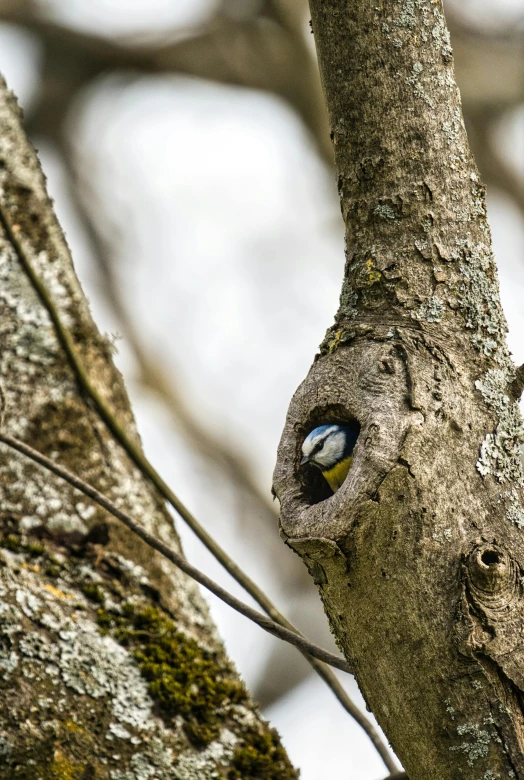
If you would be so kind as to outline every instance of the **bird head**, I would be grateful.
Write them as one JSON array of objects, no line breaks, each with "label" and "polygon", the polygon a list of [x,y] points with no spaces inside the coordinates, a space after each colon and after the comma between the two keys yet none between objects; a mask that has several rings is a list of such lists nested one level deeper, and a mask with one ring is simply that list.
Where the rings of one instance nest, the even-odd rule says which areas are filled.
[{"label": "bird head", "polygon": [[331,469],[338,463],[351,454],[359,434],[348,426],[335,424],[319,426],[310,432],[304,441],[302,447],[302,457],[301,464],[310,463],[325,471]]}]

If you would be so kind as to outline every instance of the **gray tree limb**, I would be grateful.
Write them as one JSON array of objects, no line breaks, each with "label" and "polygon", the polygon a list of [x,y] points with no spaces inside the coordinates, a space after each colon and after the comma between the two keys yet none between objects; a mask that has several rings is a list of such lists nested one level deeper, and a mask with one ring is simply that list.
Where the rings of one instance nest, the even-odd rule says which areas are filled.
[{"label": "gray tree limb", "polygon": [[[7,778],[105,778],[113,780],[216,778],[242,778],[271,762],[284,779],[297,777],[273,731],[262,721],[217,638],[205,605],[193,583],[112,520],[103,510],[87,507],[73,490],[3,448],[0,469],[0,672],[3,701],[0,717],[1,776]],[[140,520],[146,530],[180,550],[179,540],[161,500],[117,447],[81,393],[48,316],[5,233],[0,242],[0,327],[1,331],[0,378],[4,410],[4,428],[75,471]],[[36,156],[24,134],[16,102],[1,83],[0,88],[0,180],[2,204],[34,264],[57,301],[97,385],[130,430],[137,434],[122,380],[112,363],[110,344],[98,333],[75,275],[66,243],[54,216]],[[247,757],[256,768],[246,770]]]},{"label": "gray tree limb", "polygon": [[[281,529],[286,542],[301,556],[317,584],[336,640],[355,667],[360,688],[412,780],[524,778],[523,643],[522,636],[524,553],[522,491],[524,480],[519,453],[524,431],[515,395],[516,369],[510,360],[482,185],[467,143],[442,3],[423,0],[370,3],[360,0],[310,0],[315,38],[332,131],[342,212],[346,227],[347,253],[340,307],[311,370],[293,398],[280,445],[274,483],[281,506]],[[353,464],[343,487],[329,499],[298,465],[304,436],[319,422],[358,420],[362,427]]]}]

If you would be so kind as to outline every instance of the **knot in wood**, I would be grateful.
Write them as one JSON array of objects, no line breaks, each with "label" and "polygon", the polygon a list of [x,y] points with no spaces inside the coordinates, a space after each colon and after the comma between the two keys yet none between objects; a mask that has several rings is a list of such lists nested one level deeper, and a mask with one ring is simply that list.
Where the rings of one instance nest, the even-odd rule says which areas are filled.
[{"label": "knot in wood", "polygon": [[[465,655],[471,654],[479,660],[491,677],[498,680],[499,684],[506,686],[508,679],[520,692],[524,691],[524,649],[522,639],[522,627],[524,623],[524,601],[522,597],[522,570],[519,564],[508,551],[499,544],[482,543],[474,547],[467,559],[465,569],[465,593],[467,600],[467,636],[463,648]],[[487,667],[484,661],[487,656],[496,665]],[[521,713],[521,705],[517,704],[518,712]]]},{"label": "knot in wood", "polygon": [[468,594],[471,601],[486,614],[510,609],[516,599],[520,598],[518,575],[518,568],[506,551],[501,547],[495,544],[484,543],[475,547],[468,557],[467,564]]}]

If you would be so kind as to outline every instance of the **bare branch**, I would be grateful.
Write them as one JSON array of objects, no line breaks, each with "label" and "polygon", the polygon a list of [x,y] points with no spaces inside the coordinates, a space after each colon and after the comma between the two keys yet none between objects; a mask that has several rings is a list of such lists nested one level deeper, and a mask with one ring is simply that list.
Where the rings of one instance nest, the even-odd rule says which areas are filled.
[{"label": "bare branch", "polygon": [[[359,685],[412,780],[428,777],[468,777],[524,771],[520,694],[523,690],[521,629],[522,613],[518,574],[522,566],[523,473],[519,454],[523,431],[519,408],[508,396],[516,372],[508,353],[482,185],[469,149],[453,72],[453,58],[441,2],[375,4],[362,0],[310,0],[314,33],[332,130],[341,204],[346,230],[346,263],[339,308],[311,368],[291,402],[275,468],[274,487],[281,504],[281,525],[285,541],[302,557],[316,583],[339,645],[355,663]],[[359,422],[360,434],[345,483],[328,499],[298,465],[305,436],[320,424]],[[490,747],[471,756],[463,737],[480,730]],[[514,698],[508,706],[508,678]]]},{"label": "bare branch", "polygon": [[[245,458],[231,446],[227,445],[199,421],[187,404],[160,356],[156,354],[149,344],[143,343],[134,318],[130,316],[122,295],[122,290],[114,271],[115,262],[110,249],[97,228],[97,220],[93,219],[82,195],[86,190],[85,182],[80,180],[75,169],[71,147],[62,139],[58,138],[68,175],[68,195],[73,201],[93,249],[94,260],[102,277],[104,295],[115,314],[124,333],[127,344],[131,347],[138,366],[138,381],[150,392],[158,396],[198,453],[214,465],[220,464],[222,474],[226,471],[228,477],[253,503],[256,510],[270,518],[272,522],[278,522],[278,514],[269,497],[261,491]],[[280,542],[271,553],[275,555],[283,551]],[[296,571],[302,573],[297,561]]]}]

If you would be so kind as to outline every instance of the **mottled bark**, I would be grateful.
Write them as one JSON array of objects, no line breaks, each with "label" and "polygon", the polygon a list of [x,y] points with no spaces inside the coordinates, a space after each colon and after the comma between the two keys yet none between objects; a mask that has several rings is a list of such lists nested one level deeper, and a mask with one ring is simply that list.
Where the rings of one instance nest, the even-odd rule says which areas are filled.
[{"label": "mottled bark", "polygon": [[[0,451],[0,744],[0,778],[35,780],[86,780],[92,778],[119,780],[196,780],[245,777],[296,778],[277,737],[261,719],[225,653],[195,584],[62,481],[3,446]],[[0,371],[4,428],[91,482],[166,542],[179,549],[178,538],[166,508],[115,443],[79,389],[48,316],[4,233],[0,237]],[[77,280],[66,242],[53,214],[35,152],[24,136],[16,101],[0,83],[0,202],[3,213],[60,307],[94,380],[129,429],[136,431],[122,379],[112,364],[110,343],[98,333]]]},{"label": "mottled bark", "polygon": [[[345,272],[339,310],[308,375],[292,401],[279,450],[274,486],[281,503],[281,530],[288,544],[302,557],[316,581],[335,637],[354,667],[363,693],[412,780],[524,778],[523,639],[524,511],[522,507],[523,475],[519,452],[523,431],[516,395],[516,373],[506,346],[506,325],[500,302],[483,189],[468,146],[453,70],[452,52],[440,0],[310,0],[313,26],[330,119],[347,243]],[[328,499],[314,475],[298,468],[302,439],[317,423],[355,419],[362,425],[353,465],[342,488]]]}]

